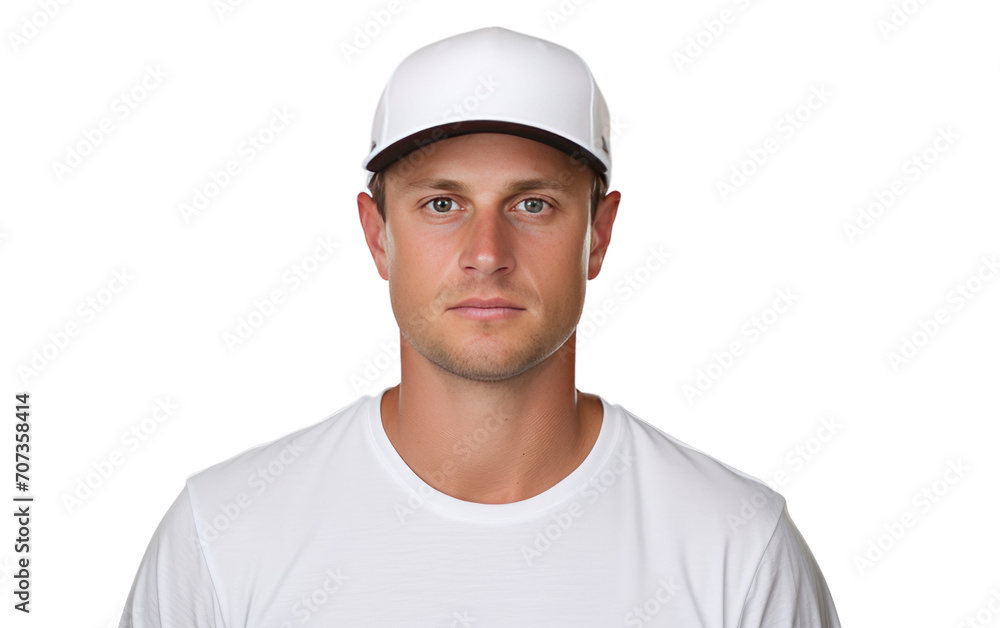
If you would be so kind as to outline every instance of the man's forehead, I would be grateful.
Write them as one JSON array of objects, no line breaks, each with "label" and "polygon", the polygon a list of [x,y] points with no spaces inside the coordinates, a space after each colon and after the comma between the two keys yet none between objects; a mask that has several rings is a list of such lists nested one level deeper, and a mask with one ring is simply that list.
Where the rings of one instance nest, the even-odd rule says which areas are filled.
[{"label": "man's forehead", "polygon": [[[565,191],[571,187],[572,179],[561,179],[534,177],[530,178],[514,178],[506,180],[504,184],[504,190],[513,193],[525,191],[538,190]],[[437,190],[452,191],[458,193],[468,193],[472,190],[464,181],[442,177],[427,177],[419,179],[408,181],[403,185],[403,190]]]}]

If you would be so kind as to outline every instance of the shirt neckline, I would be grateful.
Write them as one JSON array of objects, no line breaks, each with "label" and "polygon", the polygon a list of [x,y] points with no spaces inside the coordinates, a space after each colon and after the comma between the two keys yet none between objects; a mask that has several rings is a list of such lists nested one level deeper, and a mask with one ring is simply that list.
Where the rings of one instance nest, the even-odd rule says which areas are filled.
[{"label": "shirt neckline", "polygon": [[509,523],[532,518],[557,507],[568,500],[587,485],[607,463],[613,452],[621,431],[621,416],[617,407],[598,395],[603,407],[602,423],[596,440],[583,462],[567,476],[544,492],[524,500],[503,504],[486,504],[462,500],[436,490],[414,473],[398,453],[385,432],[381,415],[381,401],[389,386],[379,393],[367,396],[367,420],[370,437],[384,465],[412,497],[400,506],[412,511],[428,508],[455,518],[490,523]]}]

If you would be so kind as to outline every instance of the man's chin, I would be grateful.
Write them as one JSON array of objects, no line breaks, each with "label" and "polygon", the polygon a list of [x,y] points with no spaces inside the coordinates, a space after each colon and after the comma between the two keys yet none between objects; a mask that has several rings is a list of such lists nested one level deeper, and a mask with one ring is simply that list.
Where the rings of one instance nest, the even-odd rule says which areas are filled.
[{"label": "man's chin", "polygon": [[477,346],[477,342],[466,340],[460,348],[442,349],[440,348],[426,352],[418,350],[428,361],[444,371],[461,378],[477,381],[490,382],[504,381],[518,376],[537,364],[540,360],[525,356],[515,356],[503,351],[499,343],[483,343]]}]

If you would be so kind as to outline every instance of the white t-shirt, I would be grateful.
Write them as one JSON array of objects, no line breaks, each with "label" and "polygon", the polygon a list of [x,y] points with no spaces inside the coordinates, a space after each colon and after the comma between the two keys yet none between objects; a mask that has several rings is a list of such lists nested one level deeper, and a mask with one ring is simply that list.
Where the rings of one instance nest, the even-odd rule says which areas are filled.
[{"label": "white t-shirt", "polygon": [[[840,627],[826,582],[806,544],[789,517],[783,498],[764,484],[680,442],[602,397],[604,418],[593,449],[579,467],[552,488],[532,498],[508,504],[483,504],[459,500],[431,488],[408,467],[389,441],[381,423],[380,404],[384,392],[360,398],[316,424],[247,451],[191,476],[155,531],[141,562],[122,616],[120,628],[262,628],[390,626],[501,628],[544,627]],[[455,463],[475,455],[474,437],[455,449]]]}]

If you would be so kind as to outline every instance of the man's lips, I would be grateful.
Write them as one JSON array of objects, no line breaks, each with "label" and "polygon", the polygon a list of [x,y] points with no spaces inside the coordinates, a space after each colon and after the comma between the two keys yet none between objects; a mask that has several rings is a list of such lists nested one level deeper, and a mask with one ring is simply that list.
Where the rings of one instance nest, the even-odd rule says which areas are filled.
[{"label": "man's lips", "polygon": [[463,317],[483,321],[505,319],[516,315],[525,309],[509,300],[501,298],[480,298],[476,297],[464,300],[448,309]]},{"label": "man's lips", "polygon": [[453,306],[449,309],[462,308],[507,308],[517,310],[523,310],[524,308],[508,300],[501,298],[469,298]]}]

